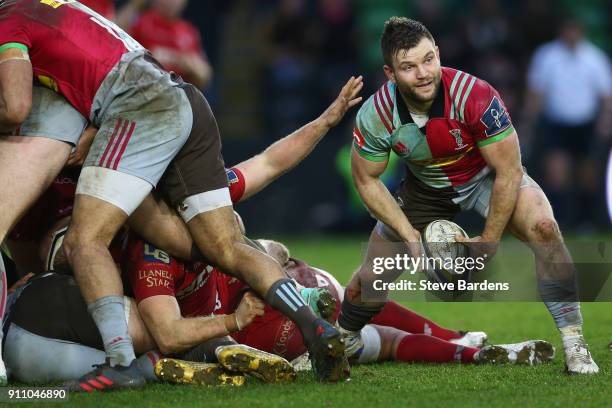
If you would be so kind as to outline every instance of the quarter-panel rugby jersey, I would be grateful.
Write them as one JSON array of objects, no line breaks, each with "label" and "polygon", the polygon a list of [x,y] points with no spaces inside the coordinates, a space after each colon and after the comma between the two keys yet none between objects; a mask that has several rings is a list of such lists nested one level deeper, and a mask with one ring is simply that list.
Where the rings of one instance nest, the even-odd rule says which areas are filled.
[{"label": "quarter-panel rugby jersey", "polygon": [[458,70],[442,67],[441,83],[436,97],[429,112],[429,119],[422,129],[415,123],[395,84],[389,81],[365,102],[358,112],[353,136],[355,149],[365,159],[379,162],[387,160],[391,151],[395,152],[404,162],[417,181],[433,188],[453,192],[468,190],[490,171],[480,153],[479,148],[503,139],[513,132],[512,122],[505,106],[497,91],[485,81]]}]

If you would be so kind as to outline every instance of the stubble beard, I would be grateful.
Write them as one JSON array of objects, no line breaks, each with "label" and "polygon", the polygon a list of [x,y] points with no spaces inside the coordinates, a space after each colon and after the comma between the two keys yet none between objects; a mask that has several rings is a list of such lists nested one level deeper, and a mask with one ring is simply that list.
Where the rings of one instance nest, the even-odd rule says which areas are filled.
[{"label": "stubble beard", "polygon": [[421,105],[426,104],[433,101],[437,94],[441,83],[441,71],[439,71],[433,80],[434,89],[430,96],[426,97],[418,93],[414,87],[409,86],[397,83],[400,92],[405,99],[410,102],[413,102],[417,105]]}]

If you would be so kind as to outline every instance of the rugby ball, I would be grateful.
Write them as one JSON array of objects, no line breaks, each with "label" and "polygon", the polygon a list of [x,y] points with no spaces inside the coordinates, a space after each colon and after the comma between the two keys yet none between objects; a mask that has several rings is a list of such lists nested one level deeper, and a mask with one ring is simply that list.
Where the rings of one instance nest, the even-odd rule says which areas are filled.
[{"label": "rugby ball", "polygon": [[456,223],[446,220],[437,220],[428,224],[422,234],[422,241],[423,247],[427,260],[424,270],[428,277],[433,281],[443,283],[452,282],[459,278],[468,281],[470,280],[470,271],[460,266],[462,260],[457,261],[458,258],[465,258],[469,256],[468,248],[464,244],[456,242],[455,237],[457,235],[468,237],[467,233]]}]

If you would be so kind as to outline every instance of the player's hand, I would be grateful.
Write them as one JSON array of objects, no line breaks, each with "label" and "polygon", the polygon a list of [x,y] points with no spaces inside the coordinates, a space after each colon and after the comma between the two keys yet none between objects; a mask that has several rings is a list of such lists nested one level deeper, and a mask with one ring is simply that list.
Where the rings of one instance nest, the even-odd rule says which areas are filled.
[{"label": "player's hand", "polygon": [[97,133],[98,129],[92,126],[88,126],[83,132],[73,152],[71,152],[68,158],[66,165],[69,166],[81,166],[84,162],[89,152],[91,146],[93,142],[94,138]]},{"label": "player's hand", "polygon": [[[414,228],[408,235],[404,237],[405,242],[408,247],[410,255],[412,258],[416,259],[420,258],[424,260],[425,257],[424,250],[421,240],[421,235],[419,231]],[[418,268],[415,273],[423,271],[422,261],[418,263]]]},{"label": "player's hand", "polygon": [[349,109],[361,102],[362,98],[357,96],[363,87],[363,76],[356,77],[351,77],[343,87],[340,93],[336,99],[320,117],[325,126],[332,128],[338,124]]},{"label": "player's hand", "polygon": [[477,236],[469,238],[459,235],[455,235],[455,239],[457,242],[465,244],[468,247],[470,256],[473,258],[483,258],[485,262],[489,261],[496,253],[499,246],[499,241],[483,240],[482,236]]},{"label": "player's hand", "polygon": [[241,301],[235,313],[236,322],[239,330],[241,330],[247,326],[258,316],[264,316],[264,309],[265,305],[264,302],[251,292],[246,292]]}]

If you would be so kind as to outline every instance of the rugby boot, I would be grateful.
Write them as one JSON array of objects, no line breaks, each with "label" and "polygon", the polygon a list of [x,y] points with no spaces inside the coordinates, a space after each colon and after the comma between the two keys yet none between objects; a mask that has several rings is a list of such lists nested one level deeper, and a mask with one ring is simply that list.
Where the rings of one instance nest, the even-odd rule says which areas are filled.
[{"label": "rugby boot", "polygon": [[311,308],[316,315],[328,321],[328,322],[332,320],[336,307],[336,301],[335,299],[329,290],[323,287],[318,287],[316,288],[303,288],[300,290],[300,294],[303,299]]},{"label": "rugby boot", "polygon": [[323,319],[320,318],[315,320],[315,338],[307,345],[311,361],[313,372],[317,380],[323,382],[336,382],[348,379],[350,376],[350,368],[345,353],[345,349],[344,340],[338,330],[329,323]]},{"label": "rugby boot", "polygon": [[354,331],[346,330],[339,326],[339,329],[345,344],[345,354],[349,361],[353,362],[358,360],[364,348],[364,343],[361,337],[361,331],[358,332]]},{"label": "rugby boot", "polygon": [[241,344],[220,346],[215,351],[219,364],[228,371],[244,374],[249,374],[267,383],[274,383],[291,382],[296,379],[296,372],[290,363],[285,359],[279,356],[269,353]]},{"label": "rugby boot", "polygon": [[85,392],[108,391],[123,389],[141,388],[147,383],[135,360],[127,367],[118,365],[111,367],[108,358],[104,364],[94,365],[95,369],[76,380],[70,380],[63,383],[62,387],[71,392]]},{"label": "rugby boot", "polygon": [[245,377],[241,375],[225,372],[222,366],[217,364],[194,362],[169,358],[165,358],[158,361],[155,366],[155,374],[160,380],[177,384],[185,384],[215,386],[224,385],[239,386],[243,385],[245,381]]},{"label": "rugby boot", "polygon": [[565,366],[568,374],[595,374],[599,372],[599,368],[593,359],[586,343],[582,335],[573,338],[564,336],[563,341],[565,356]]},{"label": "rugby boot", "polygon": [[307,371],[311,371],[312,367],[308,352],[305,352],[305,353],[297,357],[293,360],[292,359],[291,364],[296,372]]},{"label": "rugby boot", "polygon": [[462,334],[462,337],[454,339],[449,340],[449,342],[466,347],[478,348],[482,348],[486,344],[488,337],[485,332],[471,332],[461,331],[458,333]]},{"label": "rugby boot", "polygon": [[555,355],[555,350],[552,344],[546,341],[540,340],[530,340],[525,342],[510,344],[494,345],[486,346],[479,351],[475,356],[475,360],[480,363],[508,364],[535,365],[545,363],[553,360]]}]

